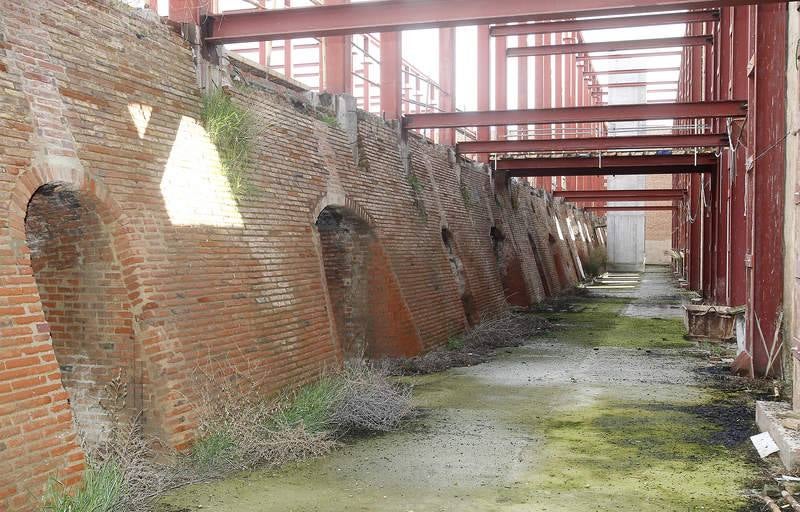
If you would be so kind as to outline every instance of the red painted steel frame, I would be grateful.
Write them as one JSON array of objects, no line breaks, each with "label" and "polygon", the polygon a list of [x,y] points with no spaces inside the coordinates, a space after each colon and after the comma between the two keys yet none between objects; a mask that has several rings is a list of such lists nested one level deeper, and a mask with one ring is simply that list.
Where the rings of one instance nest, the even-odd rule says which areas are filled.
[{"label": "red painted steel frame", "polygon": [[507,50],[507,57],[526,57],[544,55],[601,52],[623,51],[630,50],[677,47],[686,46],[701,46],[713,44],[713,36],[689,36],[687,37],[677,37],[603,42],[550,45],[538,47],[512,48]]},{"label": "red painted steel frame", "polygon": [[573,169],[598,168],[609,167],[613,168],[626,167],[675,167],[712,166],[717,164],[717,157],[712,154],[702,154],[698,155],[648,155],[596,157],[571,157],[500,159],[495,162],[496,169],[500,170],[519,169],[556,168]]},{"label": "red painted steel frame", "polygon": [[715,10],[705,11],[670,13],[636,16],[588,19],[534,23],[491,27],[490,33],[492,37],[549,33],[621,28],[651,26],[658,25],[692,23],[710,21],[715,21],[719,19],[719,11]]},{"label": "red painted steel frame", "polygon": [[622,59],[633,58],[642,58],[665,57],[674,57],[683,55],[681,51],[669,51],[665,52],[645,52],[635,53],[615,54],[611,54],[584,56],[578,56],[579,59],[588,60]]},{"label": "red painted steel frame", "polygon": [[[456,103],[455,94],[456,72],[455,68],[456,56],[456,34],[454,29],[450,28],[443,28],[439,30],[439,84],[443,91],[441,109],[446,112],[451,112],[455,111]],[[439,138],[439,143],[446,145],[454,145],[456,141],[455,129],[445,129],[440,131]]]},{"label": "red painted steel frame", "polygon": [[584,71],[584,74],[589,76],[606,75],[633,74],[637,74],[655,72],[677,72],[682,69],[679,67],[655,67],[653,68],[623,69],[619,69],[600,71],[596,71],[592,70],[588,71]]},{"label": "red painted steel frame", "polygon": [[549,168],[539,167],[541,168],[501,169],[496,170],[499,173],[503,173],[509,176],[520,177],[563,176],[596,176],[619,175],[646,175],[669,174],[679,174],[690,173],[699,174],[716,172],[716,165],[701,165],[699,166],[671,166],[653,167],[649,166],[637,167],[620,167],[584,168],[580,169],[557,167]]},{"label": "red painted steel frame", "polygon": [[396,120],[402,118],[402,33],[396,32],[389,32],[380,34],[381,45],[380,50],[381,61],[380,65],[380,99],[381,111],[387,119]]},{"label": "red painted steel frame", "polygon": [[408,129],[427,129],[436,128],[528,124],[591,122],[632,121],[663,119],[709,118],[722,117],[745,117],[747,109],[745,101],[721,101],[713,102],[679,103],[650,105],[640,104],[563,108],[535,110],[520,110],[419,114],[406,115],[404,119],[404,127]]},{"label": "red painted steel frame", "polygon": [[562,197],[569,201],[577,201],[600,200],[608,201],[625,200],[658,200],[683,199],[687,191],[684,189],[616,189],[614,190],[590,190],[558,191],[552,194],[556,197]]},{"label": "red painted steel frame", "polygon": [[586,206],[581,208],[588,210],[594,210],[617,211],[667,211],[676,210],[680,207],[676,205],[672,206],[668,205],[648,205],[644,206]]},{"label": "red painted steel frame", "polygon": [[[634,3],[629,0],[567,0],[560,2],[549,2],[525,0],[506,0],[491,2],[483,0],[378,0],[354,4],[296,8],[264,11],[254,10],[235,11],[213,16],[209,25],[207,41],[214,44],[238,43],[281,39],[398,31],[415,29],[504,23],[528,21],[566,19],[580,17],[644,13],[656,10],[696,10],[732,5],[746,5],[754,0],[638,0]],[[786,0],[761,0],[775,2]]]},{"label": "red painted steel frame", "polygon": [[[347,36],[332,36],[324,39],[323,42],[324,73],[322,89],[333,94],[352,94],[353,83],[352,66],[352,57],[351,38]],[[349,0],[325,0],[326,5],[335,5],[349,2]]]},{"label": "red painted steel frame", "polygon": [[462,154],[531,152],[566,151],[599,151],[603,150],[676,148],[699,147],[720,147],[728,145],[728,134],[720,133],[707,135],[663,135],[612,137],[581,138],[558,140],[545,140],[541,139],[512,141],[485,141],[463,142],[457,145],[458,152]]}]

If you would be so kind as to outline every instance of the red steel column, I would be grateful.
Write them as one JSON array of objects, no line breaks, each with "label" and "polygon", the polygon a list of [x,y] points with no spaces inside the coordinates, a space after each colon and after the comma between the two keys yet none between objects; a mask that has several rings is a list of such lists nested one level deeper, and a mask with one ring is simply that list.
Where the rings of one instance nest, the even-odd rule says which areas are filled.
[{"label": "red steel column", "polygon": [[200,21],[200,0],[170,0],[169,5],[169,11],[168,16],[171,21],[178,23],[191,23],[199,25]]},{"label": "red steel column", "polygon": [[[690,210],[689,249],[689,283],[691,290],[702,291],[702,271],[703,267],[702,254],[703,232],[702,228],[704,212],[703,207],[703,190],[702,176],[693,173],[690,179],[690,191],[691,195]],[[693,47],[688,50],[690,58],[689,73],[691,101],[702,101],[703,93],[702,84],[702,47]],[[691,25],[688,30],[693,31]]]},{"label": "red steel column", "polygon": [[[486,111],[490,110],[490,74],[491,70],[490,55],[490,45],[489,26],[483,25],[477,27],[477,74],[476,78],[477,84],[477,110],[482,111]],[[477,127],[477,136],[478,140],[490,140],[490,127]],[[488,155],[479,155],[479,161],[488,162]]]},{"label": "red steel column", "polygon": [[400,120],[402,115],[402,32],[380,33],[381,46],[380,51],[380,97],[381,111],[385,118],[391,120]]},{"label": "red steel column", "polygon": [[[732,125],[732,138],[736,150],[731,163],[733,167],[730,189],[730,204],[729,208],[731,219],[728,229],[728,237],[730,241],[730,270],[727,277],[728,285],[728,303],[737,306],[745,305],[747,294],[747,276],[745,270],[745,257],[747,252],[745,208],[745,197],[746,153],[744,145],[740,143],[738,135],[744,130],[743,122],[739,121]],[[749,15],[747,6],[731,8],[732,14],[731,26],[733,39],[731,44],[729,85],[731,97],[745,97],[748,90],[747,68],[748,64],[748,23]]]},{"label": "red steel column", "polygon": [[[714,254],[716,242],[714,227],[717,213],[717,209],[714,203],[716,181],[709,175],[703,175],[703,184],[705,197],[703,221],[703,274],[702,283],[703,297],[712,300],[714,296],[713,285],[716,263]],[[705,46],[701,48],[704,54],[703,62],[704,66],[702,71],[704,79],[703,101],[713,100],[713,89],[715,69],[714,64],[714,46]],[[703,24],[701,30],[705,33],[711,33],[710,24]],[[714,122],[710,119],[698,120],[707,124]]]},{"label": "red steel column", "polygon": [[[715,192],[717,211],[717,222],[715,226],[716,241],[715,256],[714,296],[715,302],[719,304],[730,305],[728,301],[729,250],[728,246],[729,242],[728,232],[730,221],[729,199],[730,181],[730,151],[723,151],[720,157],[718,179],[718,187]],[[715,25],[716,39],[717,43],[715,65],[715,99],[729,99],[730,88],[723,84],[730,77],[730,54],[731,50],[730,25],[730,9],[722,9],[720,15],[720,23]],[[726,120],[715,120],[715,130],[725,129]]]},{"label": "red steel column", "polygon": [[[528,79],[529,67],[529,58],[520,58],[517,63],[518,67],[517,86],[517,109],[529,109],[529,99],[528,95],[529,89]],[[527,125],[518,125],[517,128],[520,138],[527,138]],[[527,46],[527,36],[518,36],[518,46]]]},{"label": "red steel column", "polygon": [[[555,78],[554,93],[554,107],[558,108],[564,106],[564,90],[563,77],[564,55],[555,55],[555,61],[554,72]],[[554,138],[561,139],[564,137],[564,123],[554,125],[555,131]],[[562,178],[558,176],[553,178],[556,180],[553,190],[562,190]],[[563,34],[557,33],[553,44],[563,44]]]},{"label": "red steel column", "polygon": [[748,127],[753,138],[748,138],[748,180],[752,185],[749,189],[748,220],[751,237],[749,260],[751,277],[748,300],[747,339],[752,350],[754,376],[781,375],[781,362],[775,362],[782,345],[779,320],[783,305],[783,240],[785,146],[780,142],[786,138],[785,107],[787,39],[787,3],[752,5],[751,10],[754,44],[754,50],[750,60],[753,64],[750,83]]},{"label": "red steel column", "polygon": [[[322,44],[323,46],[324,66],[322,66],[324,77],[320,88],[333,94],[352,94],[353,85],[352,74],[352,49],[350,36],[333,36],[323,38]],[[325,5],[332,5],[349,3],[349,0],[325,0]]]},{"label": "red steel column", "polygon": [[[456,45],[456,33],[454,28],[439,28],[439,84],[441,88],[441,109],[446,112],[454,112],[456,108],[455,89],[456,75],[455,77],[456,54],[455,43]],[[456,141],[456,129],[439,129],[439,143],[446,145],[454,145]]]},{"label": "red steel column", "polygon": [[[494,110],[507,110],[507,91],[508,87],[507,76],[507,59],[506,55],[507,43],[506,37],[494,37],[495,47],[495,106]],[[507,126],[496,126],[496,140],[506,140],[507,136]]]},{"label": "red steel column", "polygon": [[[549,83],[550,77],[549,72],[546,72],[545,65],[545,60],[549,61],[549,57],[540,56],[533,59],[534,65],[534,108],[539,109],[544,108],[545,102],[545,82]],[[544,127],[537,125],[532,126],[533,135],[528,138],[542,138],[543,134],[538,131]],[[539,46],[544,45],[544,35],[538,34],[534,38],[534,45]],[[537,177],[535,182],[538,187],[545,188],[548,180]]]}]

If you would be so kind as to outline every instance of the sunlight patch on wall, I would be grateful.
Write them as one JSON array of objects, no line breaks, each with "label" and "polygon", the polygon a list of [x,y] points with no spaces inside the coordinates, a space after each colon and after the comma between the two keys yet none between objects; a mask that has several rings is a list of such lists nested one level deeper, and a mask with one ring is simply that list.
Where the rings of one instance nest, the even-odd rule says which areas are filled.
[{"label": "sunlight patch on wall", "polygon": [[178,132],[167,162],[160,187],[170,219],[174,225],[198,225],[236,227],[243,227],[243,221],[227,178],[223,175],[219,155],[204,129],[196,120],[184,116],[181,120]]},{"label": "sunlight patch on wall", "polygon": [[144,138],[152,113],[152,108],[151,106],[138,103],[129,103],[128,108],[132,120],[137,130],[140,139]]}]

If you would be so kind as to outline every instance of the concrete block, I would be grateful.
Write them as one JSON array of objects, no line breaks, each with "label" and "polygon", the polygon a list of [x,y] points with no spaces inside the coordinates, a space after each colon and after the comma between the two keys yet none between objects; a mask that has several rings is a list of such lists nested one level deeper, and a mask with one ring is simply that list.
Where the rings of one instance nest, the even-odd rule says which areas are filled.
[{"label": "concrete block", "polygon": [[769,432],[780,449],[780,458],[787,470],[794,471],[800,467],[800,430],[793,428],[799,425],[800,413],[792,410],[791,404],[782,402],[771,402],[759,401],[756,405],[756,422],[761,432]]}]

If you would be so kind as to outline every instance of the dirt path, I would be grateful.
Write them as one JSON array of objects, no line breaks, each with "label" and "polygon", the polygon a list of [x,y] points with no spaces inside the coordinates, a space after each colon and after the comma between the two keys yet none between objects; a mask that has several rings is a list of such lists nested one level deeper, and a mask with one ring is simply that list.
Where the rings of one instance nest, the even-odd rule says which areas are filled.
[{"label": "dirt path", "polygon": [[548,339],[536,339],[519,348],[504,351],[491,363],[415,379],[417,400],[425,414],[404,432],[355,441],[325,458],[272,471],[248,473],[219,482],[187,488],[164,500],[163,511],[208,510],[221,512],[314,511],[629,511],[746,510],[743,491],[760,470],[748,456],[746,438],[752,427],[747,406],[704,384],[702,371],[707,359],[682,337],[678,294],[667,273],[652,271],[619,285],[611,284],[591,291],[593,297],[576,301],[569,310],[542,313],[559,326]]}]

